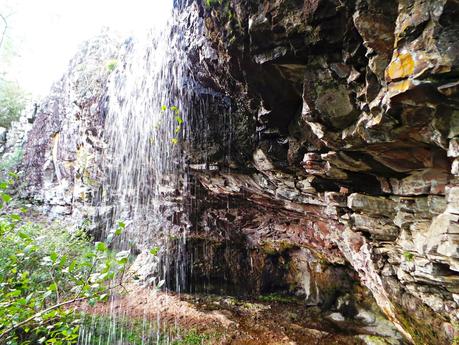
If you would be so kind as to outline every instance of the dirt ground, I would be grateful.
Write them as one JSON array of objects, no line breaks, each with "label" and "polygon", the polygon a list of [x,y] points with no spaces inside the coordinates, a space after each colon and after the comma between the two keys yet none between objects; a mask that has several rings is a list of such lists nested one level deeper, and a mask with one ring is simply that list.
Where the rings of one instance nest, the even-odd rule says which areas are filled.
[{"label": "dirt ground", "polygon": [[[207,295],[192,295],[153,291],[136,286],[131,286],[125,293],[118,296],[109,303],[100,304],[93,308],[83,305],[78,307],[93,315],[117,315],[117,317],[132,320],[147,320],[163,330],[169,330],[173,329],[185,332],[192,330],[198,334],[209,335],[201,343],[211,345],[215,344],[222,345],[230,344],[237,345],[356,345],[365,343],[359,335],[358,325],[335,324],[328,319],[315,307],[305,307],[300,301],[290,300],[277,300],[273,298],[261,301],[240,300],[230,297]],[[189,344],[186,342],[172,342],[172,344]],[[122,344],[137,345],[129,342]]]}]

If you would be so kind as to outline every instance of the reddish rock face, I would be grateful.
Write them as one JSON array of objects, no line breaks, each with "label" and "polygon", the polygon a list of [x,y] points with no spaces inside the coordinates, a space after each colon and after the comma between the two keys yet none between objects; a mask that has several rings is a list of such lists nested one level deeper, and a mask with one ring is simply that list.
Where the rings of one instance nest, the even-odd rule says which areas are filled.
[{"label": "reddish rock face", "polygon": [[[359,274],[363,284],[371,290],[381,308],[408,338],[417,343],[446,344],[451,342],[452,333],[446,325],[454,324],[459,316],[456,289],[458,242],[450,229],[458,224],[452,214],[457,207],[454,192],[458,170],[456,147],[458,100],[456,86],[459,69],[457,36],[459,7],[456,1],[398,1],[360,0],[352,3],[327,0],[278,2],[228,1],[226,11],[236,16],[229,20],[220,6],[203,8],[203,15],[209,23],[206,32],[219,59],[208,63],[216,72],[212,77],[232,99],[250,103],[253,109],[248,111],[255,121],[256,137],[251,143],[252,158],[224,173],[225,188],[219,187],[209,178],[200,178],[202,185],[215,195],[229,195],[298,214],[301,219],[295,227],[273,228],[275,236],[290,234],[291,241],[319,253],[334,248],[327,254],[336,255],[336,247]],[[427,319],[442,320],[425,326],[420,326]],[[237,82],[224,85],[229,75]],[[245,134],[253,138],[254,133],[249,130]],[[242,115],[233,111],[235,120]],[[245,71],[245,77],[240,79],[240,71]],[[233,152],[232,157],[240,157],[239,152]],[[408,311],[407,304],[417,306]],[[254,166],[255,171],[243,171]],[[215,164],[226,165],[217,159]]]}]

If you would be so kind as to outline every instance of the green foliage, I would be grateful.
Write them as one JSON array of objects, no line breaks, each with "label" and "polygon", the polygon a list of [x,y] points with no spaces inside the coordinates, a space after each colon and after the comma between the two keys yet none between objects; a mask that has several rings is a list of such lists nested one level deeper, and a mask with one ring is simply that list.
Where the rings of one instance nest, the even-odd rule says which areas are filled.
[{"label": "green foliage", "polygon": [[151,255],[156,256],[159,252],[160,248],[159,247],[155,247],[153,248],[149,251]]},{"label": "green foliage", "polygon": [[21,147],[20,147],[10,154],[5,154],[0,162],[0,177],[1,179],[5,179],[11,171],[15,171],[21,162],[23,158],[24,154],[23,148]]},{"label": "green foliage", "polygon": [[[165,112],[169,111],[173,114],[176,125],[176,126],[174,130],[174,137],[170,139],[172,144],[174,145],[178,144],[179,140],[179,136],[183,129],[184,120],[183,119],[180,114],[180,111],[178,107],[174,105],[168,108],[167,106],[163,105],[161,108],[161,112]],[[155,125],[155,129],[158,129],[161,124],[161,122],[159,122],[159,123]]]},{"label": "green foliage", "polygon": [[407,251],[406,251],[402,253],[404,254],[403,255],[405,259],[405,260],[410,262],[414,260],[414,255],[411,253]]},{"label": "green foliage", "polygon": [[198,333],[197,331],[193,330],[192,330],[187,333],[183,335],[180,339],[174,340],[171,345],[199,345],[206,344],[206,341],[210,340],[211,336],[207,334]]},{"label": "green foliage", "polygon": [[458,322],[454,320],[453,319],[452,324],[454,332],[454,336],[451,345],[459,345],[459,322]]},{"label": "green foliage", "polygon": [[91,344],[117,344],[120,339],[124,340],[123,344],[168,345],[206,345],[215,344],[217,339],[222,336],[215,333],[210,334],[200,333],[193,329],[189,330],[165,327],[157,328],[157,324],[153,322],[146,322],[141,318],[137,318],[130,316],[127,317],[118,315],[114,317],[102,315],[85,315],[83,318],[82,328],[87,332],[91,333]]},{"label": "green foliage", "polygon": [[5,80],[0,79],[0,126],[6,128],[10,127],[11,123],[19,118],[26,105],[28,94],[21,88],[17,82]]},{"label": "green foliage", "polygon": [[205,7],[208,8],[218,5],[221,5],[223,2],[223,0],[205,0],[204,3]]},{"label": "green foliage", "polygon": [[23,221],[21,216],[12,212],[8,206],[11,199],[7,191],[12,181],[0,184],[0,197],[3,213],[0,217],[0,343],[9,345],[48,344],[73,344],[77,340],[80,324],[72,305],[78,302],[85,301],[92,305],[100,301],[106,301],[112,289],[119,286],[122,282],[129,252],[121,252],[113,255],[109,252],[107,243],[99,242],[93,245],[83,231],[71,233],[62,228],[45,227]]},{"label": "green foliage", "polygon": [[293,296],[283,295],[272,293],[274,294],[264,295],[260,295],[257,299],[263,302],[273,302],[286,303],[284,304],[291,303],[296,303],[298,302],[298,298]]},{"label": "green foliage", "polygon": [[105,64],[108,71],[111,72],[115,70],[118,65],[118,60],[116,59],[108,59]]},{"label": "green foliage", "polygon": [[[82,327],[85,331],[91,333],[91,344],[115,344],[117,339],[124,339],[129,344],[148,344],[152,343],[142,341],[149,336],[145,336],[144,334],[156,333],[155,330],[151,330],[151,325],[148,323],[143,324],[142,320],[133,319],[117,316],[114,318],[104,315],[84,315]],[[116,323],[116,327],[112,326]],[[159,344],[164,344],[160,342]]]}]

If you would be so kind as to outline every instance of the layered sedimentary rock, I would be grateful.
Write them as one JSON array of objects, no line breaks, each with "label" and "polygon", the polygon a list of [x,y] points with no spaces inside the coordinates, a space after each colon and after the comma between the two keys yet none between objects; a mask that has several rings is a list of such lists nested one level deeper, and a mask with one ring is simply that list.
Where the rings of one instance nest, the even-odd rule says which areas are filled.
[{"label": "layered sedimentary rock", "polygon": [[[273,221],[252,232],[243,222],[239,227],[249,240],[261,247],[266,242],[309,249],[325,258],[345,259],[358,273],[363,284],[368,287],[384,312],[410,340],[420,344],[446,344],[452,341],[458,316],[458,275],[457,199],[458,149],[457,140],[458,98],[457,87],[459,46],[457,42],[459,5],[458,1],[360,1],[344,2],[332,0],[302,1],[227,1],[199,6],[213,54],[200,57],[205,66],[201,81],[231,99],[233,141],[228,144],[229,157],[216,157],[212,162],[220,171],[198,171],[196,176],[211,195],[247,200],[250,206],[237,209],[248,214],[259,205],[276,211],[270,212],[259,208],[260,216]],[[295,226],[282,226],[284,213],[295,214]],[[209,121],[217,122],[218,114],[209,112]]]},{"label": "layered sedimentary rock", "polygon": [[20,168],[23,178],[21,182],[21,196],[39,204],[43,211],[53,218],[73,215],[73,219],[70,223],[79,224],[95,212],[92,208],[94,196],[99,188],[102,180],[100,161],[104,145],[102,137],[106,107],[105,91],[110,69],[106,63],[120,55],[120,42],[112,34],[103,33],[82,45],[79,51],[70,63],[68,70],[61,79],[54,84],[49,95],[35,108],[33,127],[26,130],[26,140],[23,145],[24,158]]},{"label": "layered sedimentary rock", "polygon": [[[177,1],[184,44],[194,67],[189,76],[196,90],[188,123],[190,136],[182,146],[187,158],[192,186],[184,199],[189,231],[185,253],[171,237],[171,257],[184,261],[189,275],[188,290],[232,293],[247,295],[284,291],[304,297],[306,305],[317,305],[351,319],[363,314],[363,306],[371,300],[354,281],[367,288],[382,311],[408,340],[418,344],[449,344],[457,334],[456,324],[459,318],[459,98],[458,94],[459,56],[459,3],[454,0],[352,0],[278,0],[272,1],[228,0],[220,1]],[[23,194],[40,201],[51,215],[71,215],[75,218],[91,217],[103,175],[97,162],[105,147],[102,138],[107,101],[104,95],[108,72],[103,67],[104,61],[117,55],[117,44],[100,42],[75,61],[68,74],[39,109],[25,148],[23,168],[26,184]],[[94,69],[83,72],[87,59],[94,59]],[[378,334],[396,337],[392,330]],[[168,264],[172,271],[180,268],[173,262]]]}]

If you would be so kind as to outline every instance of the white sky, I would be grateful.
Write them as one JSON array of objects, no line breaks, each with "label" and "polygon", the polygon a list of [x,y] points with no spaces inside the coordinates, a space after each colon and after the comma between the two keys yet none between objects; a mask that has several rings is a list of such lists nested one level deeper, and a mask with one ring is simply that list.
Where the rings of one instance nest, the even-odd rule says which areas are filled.
[{"label": "white sky", "polygon": [[[63,74],[69,61],[76,51],[81,42],[100,32],[103,27],[109,27],[120,32],[124,37],[160,24],[168,17],[167,12],[171,6],[172,0],[28,0],[0,0],[0,13],[5,16],[9,15],[8,21],[10,26],[8,33],[12,39],[13,45],[18,54],[12,61],[12,66],[8,69],[9,78],[18,80],[23,87],[36,95],[45,95],[51,84]],[[4,27],[0,22],[0,33]],[[4,69],[0,60],[0,71]]]}]

